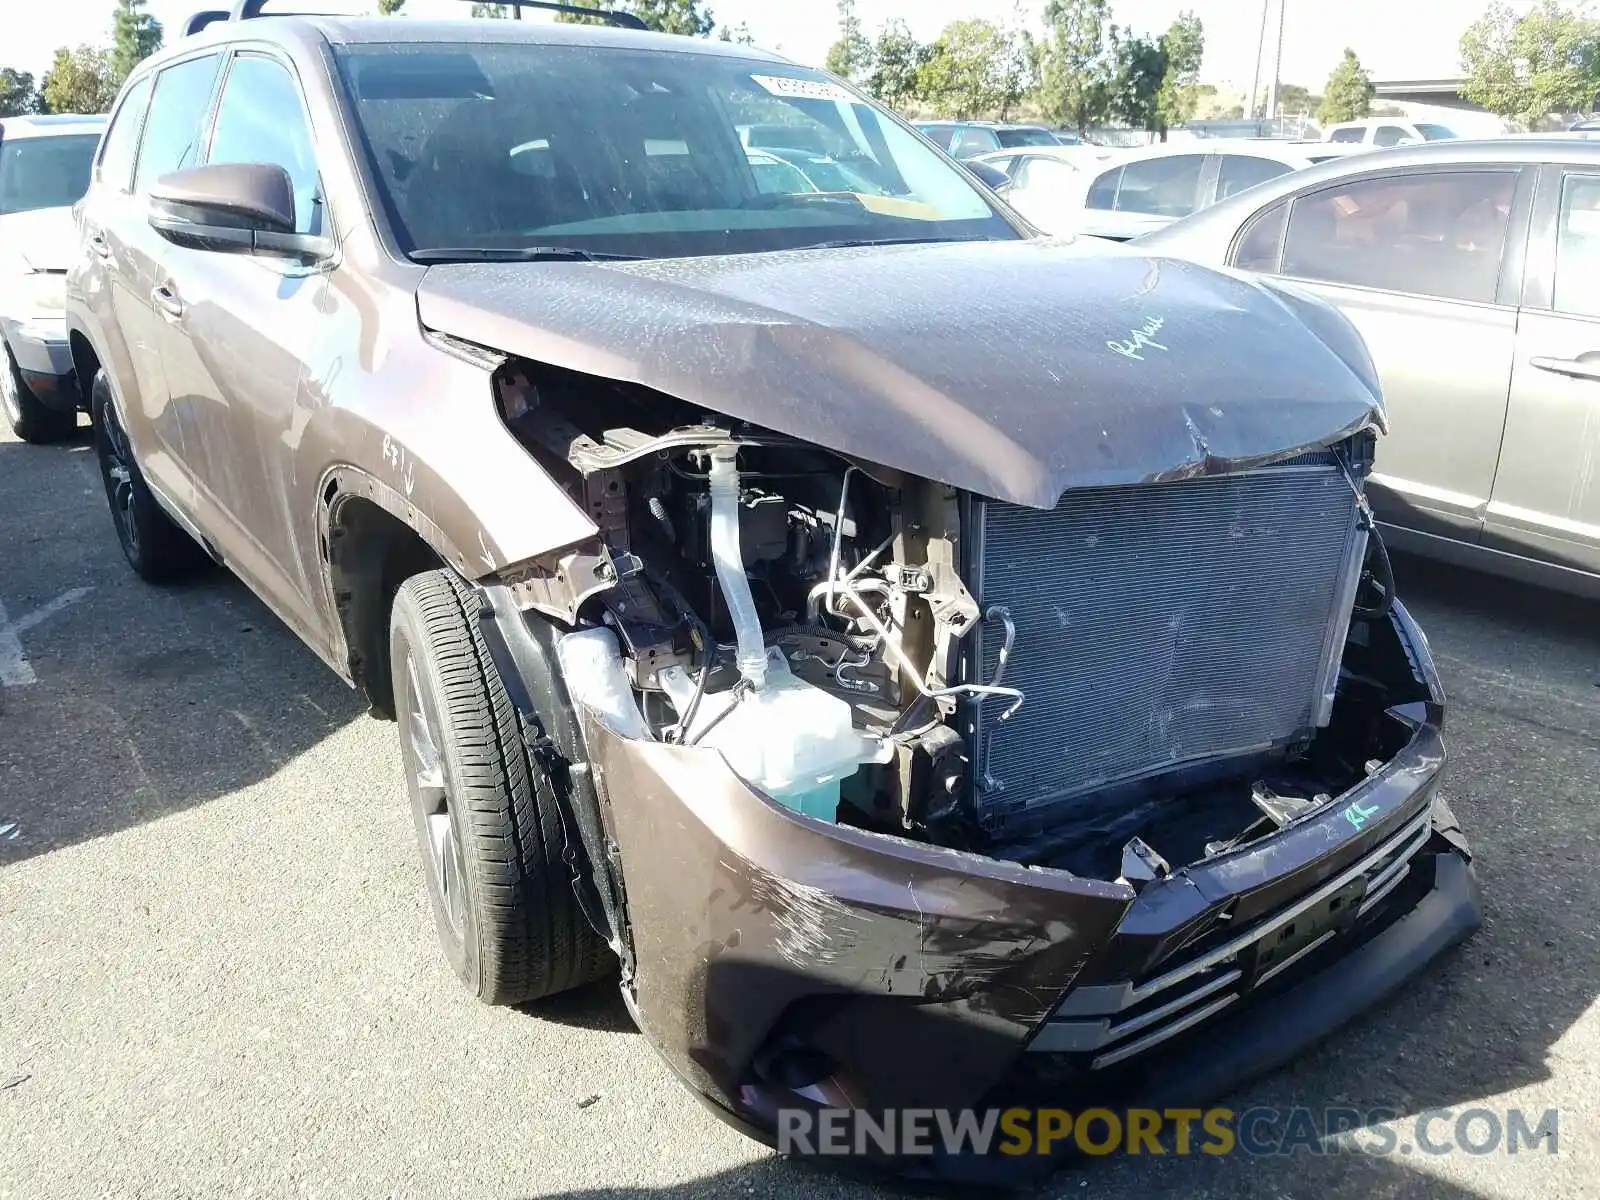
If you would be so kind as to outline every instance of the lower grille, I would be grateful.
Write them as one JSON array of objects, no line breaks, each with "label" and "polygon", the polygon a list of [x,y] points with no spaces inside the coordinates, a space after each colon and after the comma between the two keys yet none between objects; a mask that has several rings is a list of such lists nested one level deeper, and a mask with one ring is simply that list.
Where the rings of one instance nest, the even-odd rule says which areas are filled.
[{"label": "lower grille", "polygon": [[1032,1052],[1093,1054],[1088,1068],[1098,1071],[1132,1058],[1214,1016],[1359,925],[1410,874],[1412,863],[1432,835],[1432,803],[1351,867],[1277,913],[1185,962],[1164,965],[1159,975],[1143,980],[1078,988],[1069,995],[1028,1046]]},{"label": "lower grille", "polygon": [[[980,503],[977,581],[982,605],[1008,608],[1017,632],[1003,682],[1026,691],[1026,703],[1011,721],[984,728],[1003,702],[990,701],[975,714],[982,819],[993,828],[1024,812],[1031,817],[1087,791],[1188,763],[1282,746],[1326,724],[1365,540],[1350,483],[1330,452],[1255,471],[1160,484],[1071,491],[1049,512],[998,502]],[[992,621],[974,639],[975,679],[993,679],[1002,644]]]}]

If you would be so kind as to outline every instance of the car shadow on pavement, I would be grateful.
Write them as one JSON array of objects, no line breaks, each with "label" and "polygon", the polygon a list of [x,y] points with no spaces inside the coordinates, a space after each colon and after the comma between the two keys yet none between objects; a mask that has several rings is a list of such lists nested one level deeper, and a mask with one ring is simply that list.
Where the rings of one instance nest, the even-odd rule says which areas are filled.
[{"label": "car shadow on pavement", "polygon": [[638,1029],[622,998],[615,975],[580,988],[521,1006],[517,1010],[534,1019],[596,1032],[637,1033]]},{"label": "car shadow on pavement", "polygon": [[32,447],[0,440],[0,599],[9,627],[0,631],[0,665],[9,663],[0,699],[0,866],[183,811],[261,781],[367,711],[366,700],[345,685],[229,573],[214,568],[182,586],[152,587],[133,576],[118,546],[91,448],[83,437],[63,446]]},{"label": "car shadow on pavement", "polygon": [[[546,1200],[705,1200],[712,1197],[804,1197],[808,1200],[912,1200],[919,1198],[1049,1200],[1091,1197],[1095,1200],[1147,1200],[1150,1195],[1184,1195],[1196,1200],[1216,1200],[1257,1197],[1267,1200],[1314,1196],[1324,1200],[1368,1200],[1375,1197],[1406,1197],[1410,1200],[1481,1200],[1486,1194],[1447,1180],[1421,1174],[1392,1159],[1349,1155],[1317,1159],[1300,1156],[1282,1159],[1125,1157],[1069,1161],[1042,1183],[1020,1190],[910,1184],[861,1171],[849,1171],[772,1156],[707,1177],[658,1187],[638,1186],[583,1188],[538,1194]],[[1320,1164],[1337,1165],[1334,1171],[1324,1171]],[[1202,1166],[1202,1171],[1188,1172],[1189,1165]]]}]

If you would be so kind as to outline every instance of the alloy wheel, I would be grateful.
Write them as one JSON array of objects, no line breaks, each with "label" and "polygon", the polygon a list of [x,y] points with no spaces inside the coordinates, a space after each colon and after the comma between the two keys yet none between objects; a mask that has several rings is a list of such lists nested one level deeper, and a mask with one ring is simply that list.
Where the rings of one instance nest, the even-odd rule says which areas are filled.
[{"label": "alloy wheel", "polygon": [[108,496],[119,536],[130,559],[136,560],[140,550],[140,538],[136,510],[138,501],[133,482],[133,457],[124,432],[108,405],[104,414],[105,437],[101,457],[101,464]]},{"label": "alloy wheel", "polygon": [[457,939],[465,938],[466,906],[464,861],[454,823],[452,807],[439,748],[442,740],[428,706],[423,702],[414,657],[407,656],[408,680],[404,726],[414,799],[418,807],[430,868],[435,878],[447,922]]}]

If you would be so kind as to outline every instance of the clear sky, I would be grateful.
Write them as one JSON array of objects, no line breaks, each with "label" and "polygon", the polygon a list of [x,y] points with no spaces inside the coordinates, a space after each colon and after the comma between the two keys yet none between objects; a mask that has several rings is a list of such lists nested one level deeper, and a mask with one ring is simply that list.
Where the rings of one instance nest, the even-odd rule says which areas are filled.
[{"label": "clear sky", "polygon": [[[1319,90],[1346,45],[1354,49],[1376,79],[1453,77],[1460,69],[1457,47],[1461,31],[1487,7],[1488,0],[1281,0],[1287,5],[1283,44],[1283,79]],[[1255,60],[1262,19],[1261,0],[1112,0],[1116,23],[1158,34],[1183,7],[1195,10],[1206,29],[1205,80],[1246,89]],[[42,74],[58,44],[109,41],[111,0],[0,0],[0,63]],[[747,23],[759,45],[806,63],[819,64],[836,33],[835,0],[709,0],[716,18],[727,24]],[[857,0],[858,11],[870,31],[892,17],[903,17],[918,36],[930,40],[946,22],[965,17],[1005,18],[1011,14],[1010,0]],[[148,8],[167,28],[171,39],[191,12],[200,7],[222,7],[226,0],[152,0]],[[273,7],[357,13],[374,9],[377,0],[277,0]],[[420,16],[465,15],[466,0],[409,0],[406,10]],[[1272,7],[1263,77],[1270,75],[1280,0],[1270,0]],[[1030,20],[1036,20],[1044,0],[1022,0],[1021,7]]]}]

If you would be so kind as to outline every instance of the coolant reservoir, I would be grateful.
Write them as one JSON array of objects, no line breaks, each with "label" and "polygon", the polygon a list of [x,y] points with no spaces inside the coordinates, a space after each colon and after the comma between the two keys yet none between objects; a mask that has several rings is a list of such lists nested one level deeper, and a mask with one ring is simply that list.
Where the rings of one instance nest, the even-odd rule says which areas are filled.
[{"label": "coolant reservoir", "polygon": [[[841,782],[866,762],[887,762],[893,753],[890,743],[860,735],[853,727],[849,704],[793,675],[781,650],[768,647],[765,681],[760,690],[749,690],[735,704],[732,690],[703,696],[693,726],[680,740],[690,742],[700,730],[708,730],[696,745],[719,750],[742,779],[781,803],[808,816],[836,821]],[[694,695],[695,677],[685,668],[674,667],[661,671],[661,683],[677,711],[684,714]]]}]

